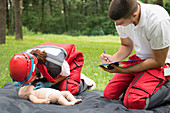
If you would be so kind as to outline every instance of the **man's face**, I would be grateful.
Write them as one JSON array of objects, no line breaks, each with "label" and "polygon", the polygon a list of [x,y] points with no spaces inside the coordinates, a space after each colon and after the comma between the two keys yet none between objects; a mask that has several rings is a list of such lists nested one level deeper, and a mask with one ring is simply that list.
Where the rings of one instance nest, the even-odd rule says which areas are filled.
[{"label": "man's face", "polygon": [[113,20],[116,26],[122,25],[120,26],[126,26],[133,23],[133,19],[132,18],[128,18],[126,19],[122,18],[118,20]]}]

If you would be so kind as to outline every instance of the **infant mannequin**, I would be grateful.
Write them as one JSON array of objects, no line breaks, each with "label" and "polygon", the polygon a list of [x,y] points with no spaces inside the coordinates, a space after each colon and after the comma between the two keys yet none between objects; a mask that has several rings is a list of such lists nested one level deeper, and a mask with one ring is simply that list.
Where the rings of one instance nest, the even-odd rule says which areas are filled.
[{"label": "infant mannequin", "polygon": [[24,86],[19,89],[19,93],[18,94],[20,98],[23,98],[28,99],[34,103],[44,103],[46,104],[53,103],[53,104],[58,102],[59,104],[64,105],[74,105],[83,101],[80,99],[75,99],[73,95],[68,91],[60,91],[55,89],[49,88],[42,88],[34,90],[34,86],[32,85],[26,85],[28,86]]}]

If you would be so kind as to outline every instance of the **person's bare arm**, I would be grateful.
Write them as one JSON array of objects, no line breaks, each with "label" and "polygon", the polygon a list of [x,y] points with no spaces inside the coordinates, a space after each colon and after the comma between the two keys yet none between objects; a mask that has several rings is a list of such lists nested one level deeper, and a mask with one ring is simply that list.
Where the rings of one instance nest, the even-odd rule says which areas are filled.
[{"label": "person's bare arm", "polygon": [[54,81],[55,79],[56,83],[51,83],[51,85],[53,85],[57,83],[62,81],[63,80],[67,78],[67,76],[62,76],[58,78],[54,78]]},{"label": "person's bare arm", "polygon": [[128,67],[124,68],[115,66],[116,65],[110,65],[115,69],[110,70],[104,67],[100,67],[104,70],[111,73],[130,73],[137,72],[141,72],[148,69],[158,68],[159,67],[164,66],[166,58],[168,53],[169,47],[166,48],[158,50],[152,50],[153,52],[154,57],[152,58],[150,58],[138,64]]},{"label": "person's bare arm", "polygon": [[[101,61],[101,63],[105,64],[103,63],[109,63],[117,61],[120,61],[124,59],[130,55],[133,49],[133,43],[131,39],[129,38],[121,38],[121,44],[118,50],[114,55],[110,55],[102,53],[100,57]],[[106,60],[107,58],[107,62]]]}]

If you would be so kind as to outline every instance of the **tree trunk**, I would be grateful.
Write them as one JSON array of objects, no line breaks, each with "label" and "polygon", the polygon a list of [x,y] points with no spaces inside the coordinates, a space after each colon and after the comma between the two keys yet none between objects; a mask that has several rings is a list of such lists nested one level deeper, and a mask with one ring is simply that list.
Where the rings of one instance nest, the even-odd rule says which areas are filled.
[{"label": "tree trunk", "polygon": [[163,6],[163,0],[156,0],[156,4],[161,5],[159,6]]},{"label": "tree trunk", "polygon": [[13,35],[14,33],[14,11],[13,4],[11,0],[9,0],[10,10],[11,14],[10,12],[11,16],[9,17],[11,18],[10,22],[11,22],[9,29],[9,34]]},{"label": "tree trunk", "polygon": [[101,10],[100,10],[102,15],[106,14],[105,13],[105,1],[101,0],[100,0],[100,4]]},{"label": "tree trunk", "polygon": [[80,14],[82,14],[81,21],[82,22],[84,22],[84,16],[85,18],[84,13],[84,9],[85,5],[84,4],[84,0],[82,0],[81,6],[80,9]]},{"label": "tree trunk", "polygon": [[22,11],[21,7],[23,7],[21,5],[22,1],[20,0],[13,0],[14,4],[15,18],[15,27],[16,35],[15,39],[18,40],[23,40],[22,28],[21,15],[21,9]]},{"label": "tree trunk", "polygon": [[52,0],[49,0],[50,11],[51,17],[53,15],[52,4]]},{"label": "tree trunk", "polygon": [[63,6],[64,16],[65,26],[65,30],[67,33],[68,30],[67,19],[66,12],[67,14],[66,9],[66,2],[67,1],[63,0]]},{"label": "tree trunk", "polygon": [[42,7],[41,12],[42,13],[41,18],[40,29],[41,33],[43,33],[43,29],[44,17],[44,0],[42,0],[42,5],[41,3]]},{"label": "tree trunk", "polygon": [[148,0],[143,0],[144,3],[148,3]]},{"label": "tree trunk", "polygon": [[84,15],[87,16],[88,14],[87,8],[86,3],[87,5],[87,0],[84,0]]},{"label": "tree trunk", "polygon": [[8,0],[6,0],[6,18],[7,30],[7,34],[9,34],[10,26],[10,21],[9,18],[10,20],[9,13],[8,4]]},{"label": "tree trunk", "polygon": [[144,3],[148,3],[148,0],[143,0]]},{"label": "tree trunk", "polygon": [[29,12],[28,5],[29,5],[29,1],[28,0],[24,0],[23,3],[24,7],[23,5],[24,9],[26,18],[26,20],[23,24],[24,26],[28,26],[29,24],[29,14],[28,16]]},{"label": "tree trunk", "polygon": [[99,14],[98,9],[99,6],[97,5],[99,5],[98,0],[96,0],[96,4],[95,2],[96,6],[96,11],[95,12],[96,14],[94,15],[98,15]]},{"label": "tree trunk", "polygon": [[5,44],[6,30],[6,0],[0,0],[0,44]]},{"label": "tree trunk", "polygon": [[68,29],[67,27],[68,30],[73,28],[71,27],[75,25],[72,25],[72,17],[71,12],[72,14],[71,9],[71,5],[72,7],[71,1],[69,1],[68,6],[68,11],[67,9],[68,17],[69,17],[68,20],[68,25],[67,23],[68,27],[67,25]]}]

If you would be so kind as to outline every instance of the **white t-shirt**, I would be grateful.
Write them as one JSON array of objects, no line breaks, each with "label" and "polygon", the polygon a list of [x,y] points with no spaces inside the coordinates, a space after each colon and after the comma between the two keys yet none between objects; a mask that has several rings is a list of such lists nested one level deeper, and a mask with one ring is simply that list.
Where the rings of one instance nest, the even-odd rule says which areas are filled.
[{"label": "white t-shirt", "polygon": [[[140,19],[138,25],[130,24],[126,26],[116,26],[118,33],[121,38],[125,38],[129,37],[134,43],[134,47],[137,56],[143,59],[147,59],[153,57],[152,49],[156,50],[165,48],[169,46],[170,46],[170,17],[166,10],[160,6],[151,4],[146,4],[139,2],[139,3],[141,6],[141,12]],[[170,50],[169,50],[167,58],[166,63],[169,62],[170,64]]]}]

